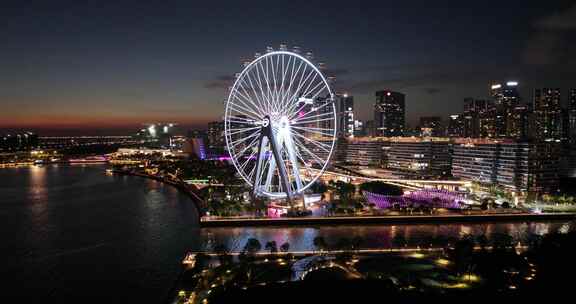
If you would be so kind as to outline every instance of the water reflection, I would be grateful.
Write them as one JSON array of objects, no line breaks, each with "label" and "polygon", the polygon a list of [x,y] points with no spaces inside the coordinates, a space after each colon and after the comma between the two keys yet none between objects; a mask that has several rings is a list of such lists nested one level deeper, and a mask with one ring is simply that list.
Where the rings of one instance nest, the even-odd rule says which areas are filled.
[{"label": "water reflection", "polygon": [[394,238],[403,238],[409,246],[421,246],[433,241],[438,246],[442,246],[455,239],[465,236],[477,237],[483,235],[490,239],[497,234],[506,234],[512,236],[514,243],[526,244],[531,236],[554,232],[565,233],[575,228],[575,222],[520,223],[459,224],[432,225],[401,225],[379,226],[352,226],[330,227],[296,228],[276,228],[272,227],[260,228],[219,228],[203,229],[201,235],[205,250],[211,250],[214,245],[223,244],[232,250],[240,250],[249,238],[257,238],[260,242],[275,241],[278,245],[288,241],[292,250],[314,250],[313,241],[315,237],[320,236],[324,237],[328,244],[336,244],[340,239],[345,238],[351,239],[357,237],[363,238],[363,248],[390,248],[395,246]]}]

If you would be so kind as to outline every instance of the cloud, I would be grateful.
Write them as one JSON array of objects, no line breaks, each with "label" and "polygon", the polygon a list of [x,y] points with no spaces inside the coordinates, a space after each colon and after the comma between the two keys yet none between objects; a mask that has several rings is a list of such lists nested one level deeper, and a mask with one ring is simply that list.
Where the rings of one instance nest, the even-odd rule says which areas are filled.
[{"label": "cloud", "polygon": [[351,70],[347,69],[341,68],[336,68],[334,69],[328,69],[324,70],[324,74],[330,77],[336,77],[349,74]]},{"label": "cloud", "polygon": [[564,39],[562,33],[551,31],[540,31],[532,35],[524,51],[523,57],[523,61],[528,64],[535,65],[549,65],[558,63],[563,56],[564,52]]},{"label": "cloud", "polygon": [[439,93],[441,90],[438,88],[424,88],[424,90],[427,94],[432,95]]},{"label": "cloud", "polygon": [[235,79],[233,76],[227,75],[220,75],[215,78],[215,79],[208,82],[204,84],[204,87],[210,89],[228,89],[233,83]]},{"label": "cloud", "polygon": [[576,30],[576,5],[575,7],[570,8],[563,12],[557,12],[554,14],[536,20],[535,25],[537,28],[545,30]]},{"label": "cloud", "polygon": [[[561,12],[556,12],[553,14],[542,17],[534,21],[533,26],[535,31],[529,39],[522,55],[524,63],[532,65],[547,65],[573,63],[571,55],[576,49],[576,44],[571,37],[576,29],[576,5]],[[566,62],[571,60],[572,62]]]}]

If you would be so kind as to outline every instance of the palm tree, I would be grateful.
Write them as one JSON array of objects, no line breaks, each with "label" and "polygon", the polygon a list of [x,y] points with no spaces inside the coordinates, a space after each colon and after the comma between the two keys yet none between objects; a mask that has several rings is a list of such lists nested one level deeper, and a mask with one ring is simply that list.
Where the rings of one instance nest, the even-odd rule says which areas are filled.
[{"label": "palm tree", "polygon": [[406,247],[407,245],[407,241],[403,235],[401,234],[396,234],[392,240],[392,244],[397,247]]},{"label": "palm tree", "polygon": [[364,244],[364,239],[359,236],[355,236],[351,241],[351,246],[353,250],[359,250],[363,242]]},{"label": "palm tree", "polygon": [[325,241],[324,237],[320,236],[318,236],[313,239],[313,244],[318,251],[324,251],[327,247],[326,241]]},{"label": "palm tree", "polygon": [[268,241],[265,246],[265,250],[269,250],[270,254],[274,254],[277,253],[278,250],[277,245],[275,241]]},{"label": "palm tree", "polygon": [[280,247],[280,250],[283,252],[288,252],[290,249],[290,244],[287,242],[283,243]]},{"label": "palm tree", "polygon": [[254,238],[250,238],[248,239],[243,251],[249,254],[253,254],[252,255],[261,250],[262,247],[260,242],[256,239]]}]

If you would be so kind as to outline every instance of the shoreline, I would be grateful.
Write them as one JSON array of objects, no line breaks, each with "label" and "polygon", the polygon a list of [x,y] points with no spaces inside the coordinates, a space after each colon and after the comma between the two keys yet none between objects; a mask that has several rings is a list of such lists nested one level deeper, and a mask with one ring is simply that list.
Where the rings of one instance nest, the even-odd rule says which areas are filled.
[{"label": "shoreline", "polygon": [[206,203],[194,190],[190,188],[191,186],[177,182],[165,179],[161,177],[151,175],[143,173],[131,172],[114,169],[109,170],[113,174],[129,176],[133,176],[151,179],[160,182],[173,186],[181,192],[187,195],[193,202],[199,214],[200,220],[205,213],[205,207]]},{"label": "shoreline", "polygon": [[200,228],[217,227],[247,227],[270,226],[291,227],[296,226],[349,225],[410,224],[431,224],[464,223],[499,222],[547,221],[576,220],[576,213],[555,213],[539,214],[521,213],[519,214],[451,215],[434,215],[430,216],[426,215],[406,216],[386,216],[326,217],[279,218],[273,218],[226,219],[201,219],[200,224]]}]

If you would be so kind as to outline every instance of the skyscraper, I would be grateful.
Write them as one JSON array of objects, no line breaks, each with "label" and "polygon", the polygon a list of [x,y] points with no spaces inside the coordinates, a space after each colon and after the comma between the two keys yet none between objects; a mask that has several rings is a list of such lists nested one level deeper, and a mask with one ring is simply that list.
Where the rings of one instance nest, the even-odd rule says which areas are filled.
[{"label": "skyscraper", "polygon": [[208,150],[212,157],[222,156],[225,152],[225,146],[224,123],[223,121],[216,121],[208,123],[208,129],[207,133],[208,139]]},{"label": "skyscraper", "polygon": [[513,111],[510,116],[511,118],[508,126],[507,137],[521,140],[529,138],[531,135],[530,123],[532,116],[532,112],[530,107],[526,105],[519,105],[514,107]]},{"label": "skyscraper", "polygon": [[540,89],[534,89],[533,100],[535,119],[535,135],[537,139],[545,140],[556,139],[560,139],[562,134],[561,126],[562,128],[561,107],[561,93],[559,88],[544,88]]},{"label": "skyscraper", "polygon": [[420,120],[420,136],[428,136],[439,137],[444,135],[444,133],[442,127],[442,121],[441,117],[435,116],[431,116],[427,117],[421,117]]},{"label": "skyscraper", "polygon": [[342,95],[337,95],[336,100],[337,98],[338,136],[344,137],[353,137],[355,132],[354,131],[354,101],[353,96],[349,96],[347,93]]},{"label": "skyscraper", "polygon": [[473,138],[484,137],[495,137],[495,107],[493,102],[488,100],[482,100],[470,98],[466,98],[464,101],[464,112],[463,116],[464,126],[464,136]]},{"label": "skyscraper", "polygon": [[497,83],[490,86],[490,94],[494,102],[494,115],[495,113],[494,122],[494,137],[511,137],[514,132],[513,125],[515,124],[513,116],[515,107],[519,105],[520,97],[518,90],[518,82],[514,81],[509,81],[504,84]]},{"label": "skyscraper", "polygon": [[465,132],[464,127],[464,120],[463,115],[459,115],[455,114],[456,115],[450,115],[448,120],[447,131],[447,133],[446,131],[448,137],[464,137]]},{"label": "skyscraper", "polygon": [[377,136],[401,136],[404,134],[405,124],[405,95],[401,93],[386,90],[376,92],[376,99],[374,113],[375,131]]},{"label": "skyscraper", "polygon": [[569,138],[571,143],[576,143],[576,88],[572,88],[569,92],[568,113],[569,121],[568,125],[569,129]]}]

